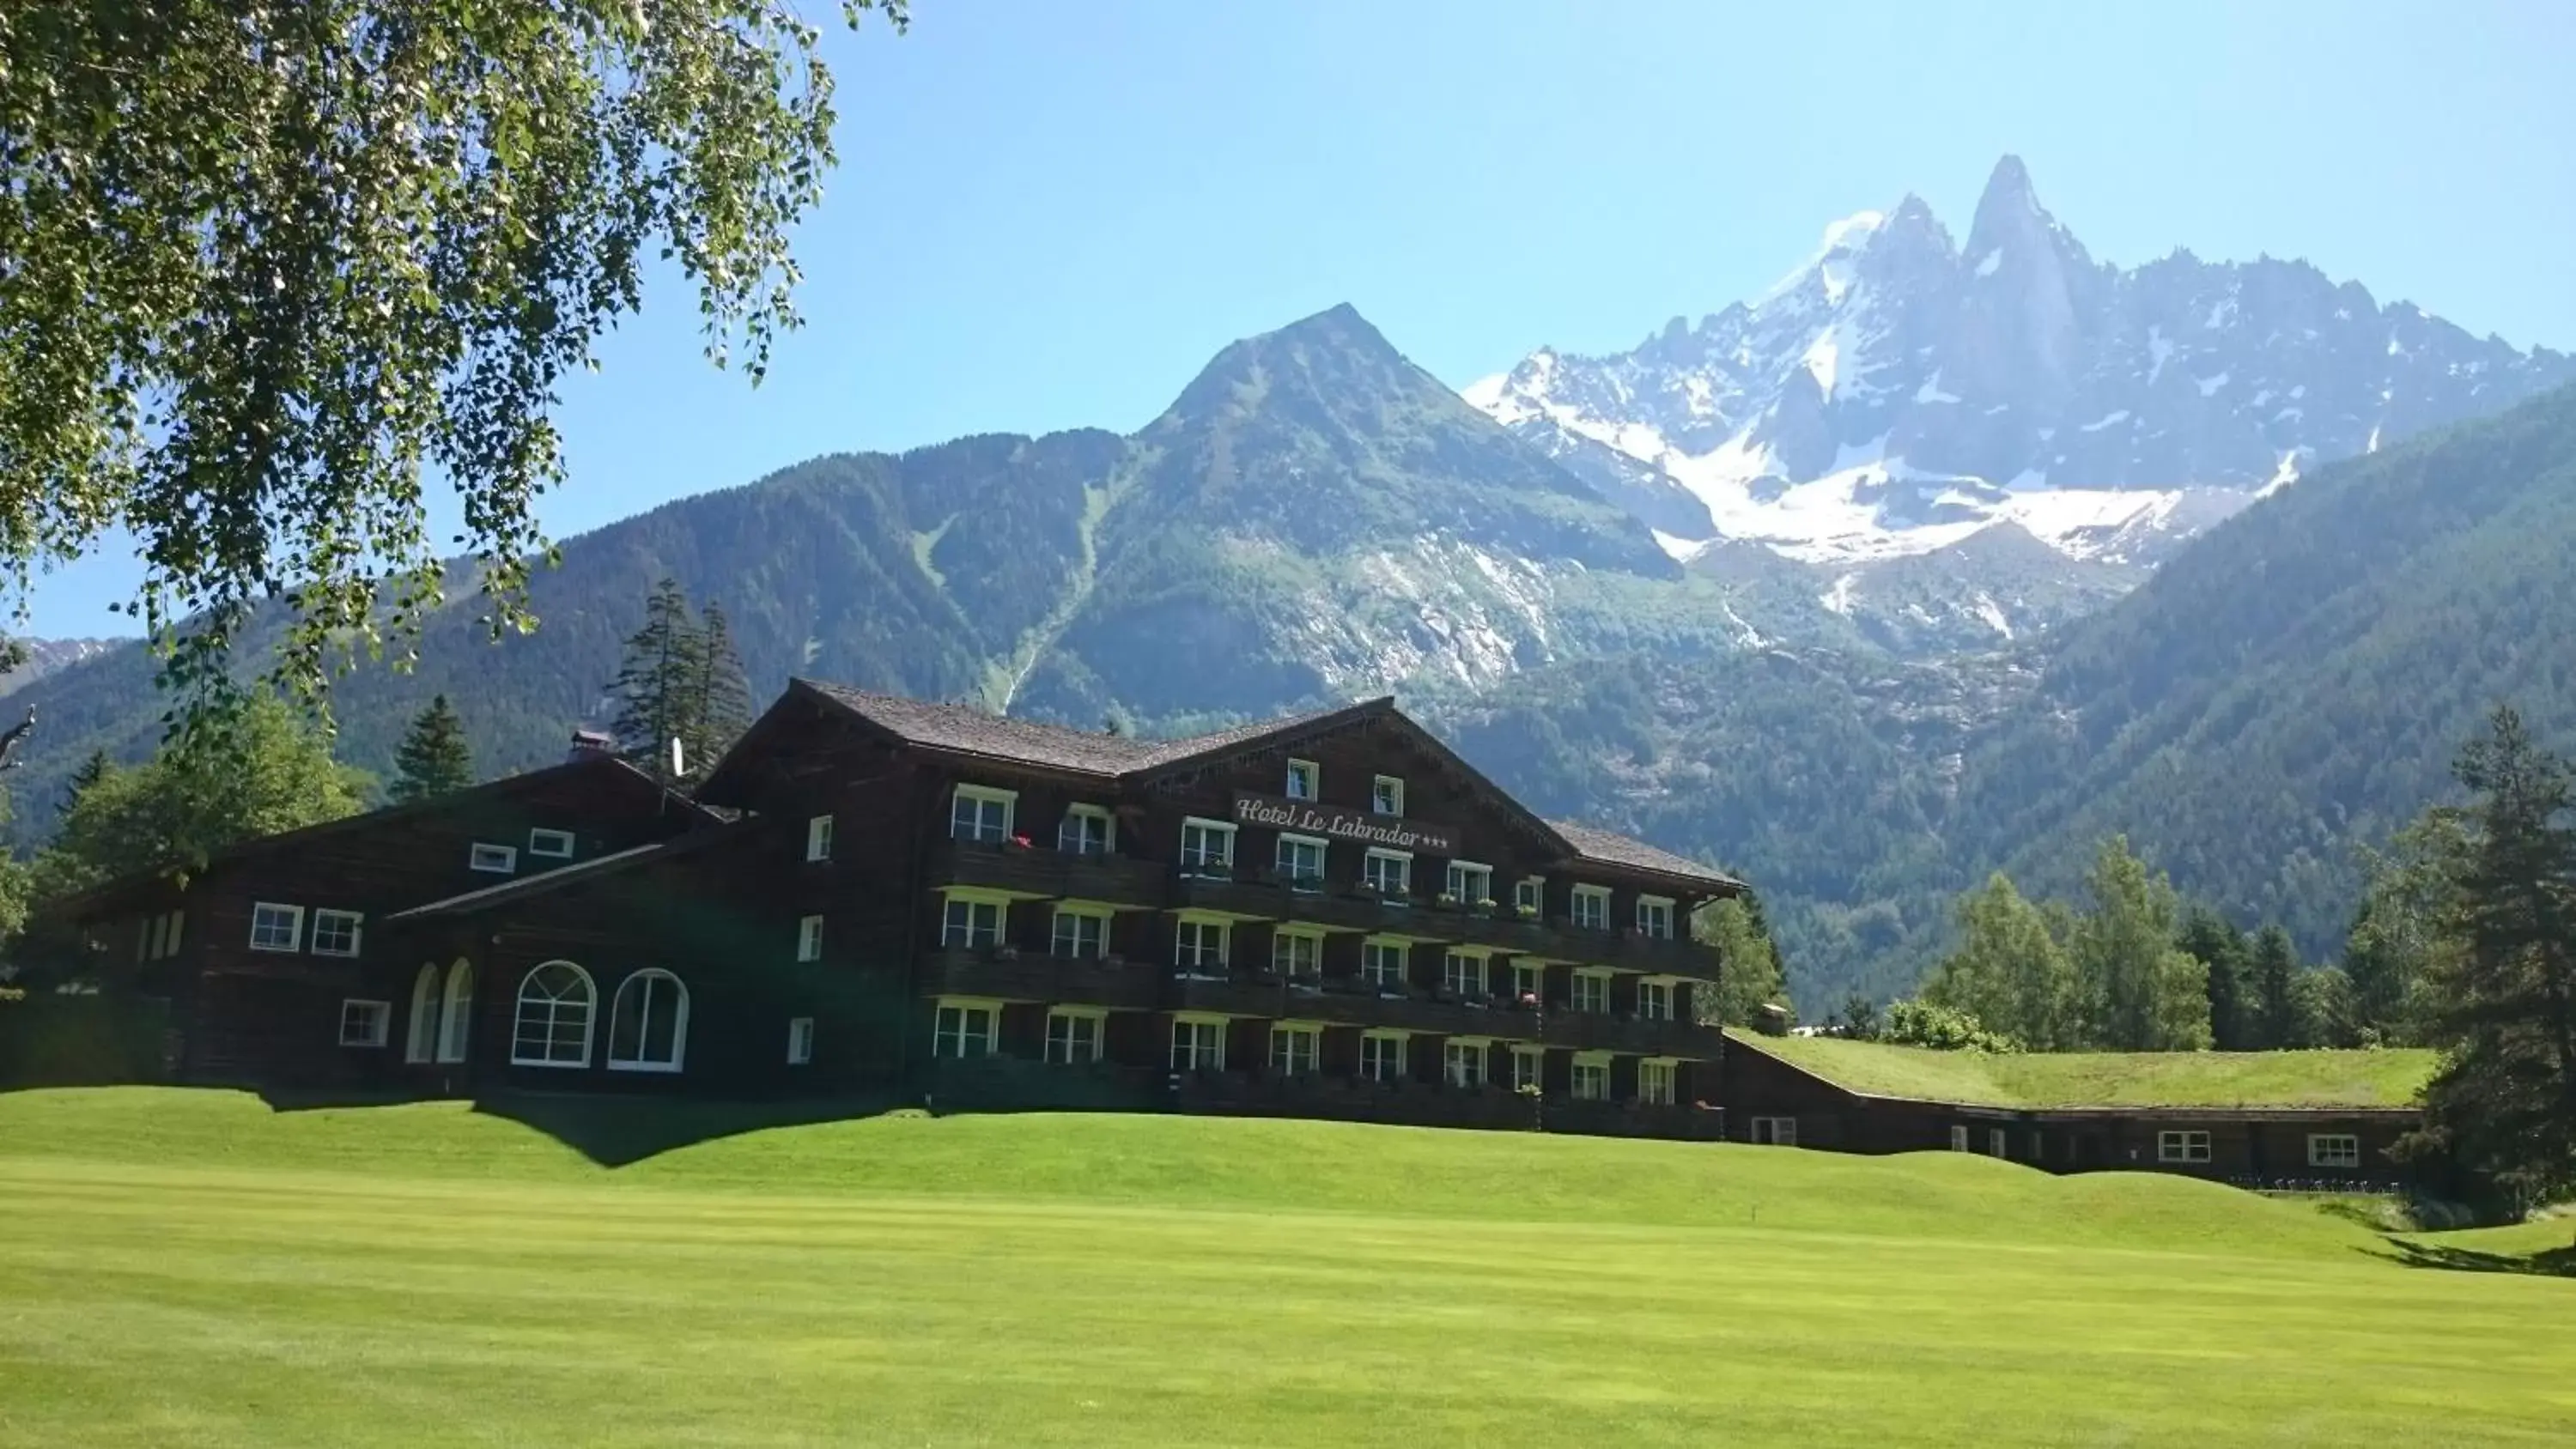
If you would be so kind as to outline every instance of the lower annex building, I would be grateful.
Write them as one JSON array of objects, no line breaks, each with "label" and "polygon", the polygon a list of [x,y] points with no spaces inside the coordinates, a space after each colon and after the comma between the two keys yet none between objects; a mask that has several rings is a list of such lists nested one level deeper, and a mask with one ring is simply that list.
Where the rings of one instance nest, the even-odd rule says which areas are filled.
[{"label": "lower annex building", "polygon": [[940,1106],[1170,1109],[1716,1139],[1720,1031],[1697,1018],[1721,964],[1687,929],[1694,908],[1744,888],[1725,874],[1611,833],[1539,819],[1384,700],[1189,738],[1153,742],[796,681],[686,799],[598,752],[454,795],[244,844],[182,883],[161,875],[120,881],[73,904],[100,973],[167,1002],[164,1070],[181,1081],[449,1094],[507,1090],[663,1091],[715,1096],[894,1094]]}]

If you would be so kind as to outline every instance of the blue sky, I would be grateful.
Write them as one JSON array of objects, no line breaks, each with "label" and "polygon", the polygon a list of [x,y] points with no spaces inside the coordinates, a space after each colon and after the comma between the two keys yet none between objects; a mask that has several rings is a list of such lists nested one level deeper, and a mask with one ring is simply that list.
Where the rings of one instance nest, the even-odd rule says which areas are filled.
[{"label": "blue sky", "polygon": [[[830,450],[910,447],[972,432],[1145,424],[1225,342],[1349,300],[1416,361],[1456,385],[1505,367],[1535,345],[1623,349],[1674,314],[1697,315],[1758,291],[1807,255],[1828,220],[1917,192],[1960,235],[1989,168],[2007,150],[2026,158],[2041,198],[2097,255],[2130,266],[2185,244],[2207,259],[2294,256],[2514,344],[2576,348],[2576,95],[2563,66],[2576,49],[2576,3],[2434,3],[1734,4],[1687,0],[1374,0],[917,0],[911,34],[834,35],[843,164],[799,240],[807,320],[759,390],[701,360],[691,295],[665,283],[565,397],[571,483],[544,512],[558,538]],[[132,588],[134,564],[114,546],[35,588],[31,634],[124,633],[104,606]]]}]

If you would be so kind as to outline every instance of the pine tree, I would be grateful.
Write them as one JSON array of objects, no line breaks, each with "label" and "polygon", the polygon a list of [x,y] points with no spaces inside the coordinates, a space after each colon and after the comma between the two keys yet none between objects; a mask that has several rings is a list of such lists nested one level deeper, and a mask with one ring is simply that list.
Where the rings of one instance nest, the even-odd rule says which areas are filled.
[{"label": "pine tree", "polygon": [[748,679],[730,635],[728,624],[719,604],[711,598],[705,605],[698,631],[689,712],[694,733],[687,745],[709,770],[749,727],[753,713]]},{"label": "pine tree", "polygon": [[693,706],[701,676],[702,636],[678,583],[667,576],[658,582],[645,603],[645,624],[627,640],[619,673],[609,687],[620,703],[611,729],[622,754],[665,783],[673,784],[668,753],[671,740],[682,740],[684,750],[694,746],[699,730]]},{"label": "pine tree", "polygon": [[396,755],[397,775],[389,789],[389,798],[398,803],[425,799],[463,789],[472,783],[473,770],[470,749],[461,720],[441,693],[412,722]]},{"label": "pine tree", "polygon": [[2253,993],[2254,1026],[2251,1045],[2260,1050],[2281,1050],[2307,1045],[2300,1008],[2299,965],[2294,945],[2285,929],[2276,924],[2267,924],[2257,933],[2252,946],[2249,969]]},{"label": "pine tree", "polygon": [[2213,1043],[2218,1050],[2235,1051],[2252,1049],[2252,1032],[2247,1000],[2249,965],[2246,938],[2224,918],[2205,906],[2196,905],[2189,909],[2177,938],[2178,947],[2203,963],[2207,973],[2207,988]]},{"label": "pine tree", "polygon": [[2205,965],[2174,945],[2177,904],[2170,882],[2130,852],[2123,836],[2104,842],[2088,882],[2095,909],[2077,922],[2072,953],[2093,1044],[2115,1051],[2204,1050],[2211,1042]]},{"label": "pine tree", "polygon": [[2477,798],[2455,817],[2462,828],[2446,863],[2452,904],[2445,923],[2453,948],[2438,954],[2428,1036],[2444,1050],[2443,1064],[2426,1091],[2428,1139],[2449,1149],[2462,1164],[2486,1174],[2521,1205],[2543,1203],[2576,1190],[2576,822],[2576,780],[2566,763],[2535,745],[2515,710],[2498,708],[2485,735],[2464,748],[2453,773]]},{"label": "pine tree", "polygon": [[67,786],[65,798],[58,808],[58,814],[67,816],[78,807],[81,798],[91,790],[110,778],[116,768],[104,749],[95,749],[76,769]]}]

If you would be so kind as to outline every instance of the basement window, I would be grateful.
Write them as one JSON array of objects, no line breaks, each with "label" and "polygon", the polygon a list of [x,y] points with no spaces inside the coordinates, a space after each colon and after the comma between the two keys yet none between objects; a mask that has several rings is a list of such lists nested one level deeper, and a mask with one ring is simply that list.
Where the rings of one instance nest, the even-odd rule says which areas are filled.
[{"label": "basement window", "polygon": [[2356,1169],[2362,1164],[2357,1136],[2352,1134],[2311,1134],[2307,1138],[2308,1160],[2310,1167]]},{"label": "basement window", "polygon": [[2205,1164],[2212,1160],[2210,1132],[2197,1130],[2162,1131],[2158,1135],[2158,1161],[2168,1163]]}]

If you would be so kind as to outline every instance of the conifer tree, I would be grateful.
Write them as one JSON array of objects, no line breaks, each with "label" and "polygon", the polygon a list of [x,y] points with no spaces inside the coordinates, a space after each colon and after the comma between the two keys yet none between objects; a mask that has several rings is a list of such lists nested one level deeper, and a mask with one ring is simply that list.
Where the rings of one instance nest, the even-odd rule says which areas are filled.
[{"label": "conifer tree", "polygon": [[58,814],[67,816],[78,807],[81,798],[91,790],[109,779],[114,772],[115,766],[104,749],[94,749],[76,769],[67,786],[65,799],[58,808]]},{"label": "conifer tree", "polygon": [[2276,924],[2267,924],[2255,935],[2250,960],[2255,1025],[2252,1045],[2261,1050],[2284,1050],[2309,1044],[2303,1029],[2300,988],[2300,968],[2294,945],[2285,929]]},{"label": "conifer tree", "polygon": [[728,622],[719,604],[711,598],[705,605],[697,635],[689,706],[690,724],[695,733],[687,745],[710,768],[749,727],[753,714],[748,679],[730,634]]},{"label": "conifer tree", "polygon": [[389,798],[398,803],[430,798],[464,788],[472,783],[472,758],[462,722],[444,694],[439,694],[412,722],[396,756],[398,774],[389,789]]},{"label": "conifer tree", "polygon": [[2187,913],[2177,939],[2178,947],[2203,963],[2207,973],[2207,988],[2213,1043],[2218,1050],[2237,1051],[2252,1049],[2253,1039],[2247,1000],[2249,965],[2246,938],[2224,918],[2205,906],[2194,905]]},{"label": "conifer tree", "polygon": [[619,673],[609,687],[620,705],[611,729],[621,753],[665,783],[672,784],[668,754],[670,741],[680,739],[684,749],[694,748],[699,730],[694,704],[702,677],[702,636],[677,581],[667,576],[658,582],[646,600],[644,625],[627,640]]}]

